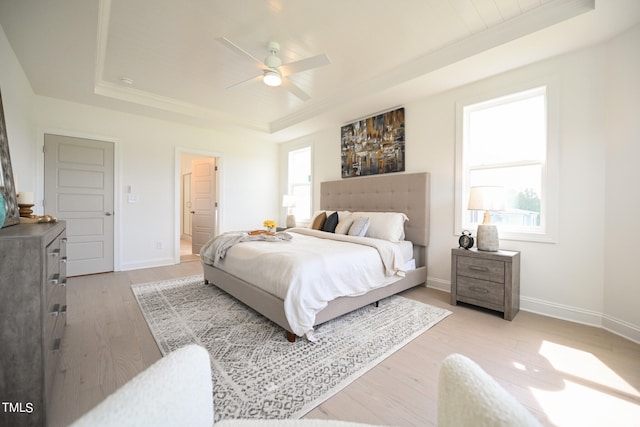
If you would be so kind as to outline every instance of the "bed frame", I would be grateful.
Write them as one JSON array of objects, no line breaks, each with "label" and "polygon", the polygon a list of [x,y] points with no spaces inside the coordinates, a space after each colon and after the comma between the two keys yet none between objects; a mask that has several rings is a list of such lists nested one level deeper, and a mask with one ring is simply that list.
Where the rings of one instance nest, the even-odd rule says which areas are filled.
[{"label": "bed frame", "polygon": [[[408,272],[404,278],[387,286],[375,289],[363,295],[355,297],[341,297],[330,302],[327,307],[316,315],[315,326],[362,307],[426,282],[427,272],[427,249],[429,241],[429,173],[423,173],[380,175],[372,177],[352,178],[321,183],[320,209],[336,211],[404,212],[410,220],[404,224],[406,239],[414,243],[414,257],[416,261],[416,269]],[[212,283],[285,329],[288,341],[296,341],[285,315],[283,300],[237,277],[210,265],[203,263],[205,283]]]}]

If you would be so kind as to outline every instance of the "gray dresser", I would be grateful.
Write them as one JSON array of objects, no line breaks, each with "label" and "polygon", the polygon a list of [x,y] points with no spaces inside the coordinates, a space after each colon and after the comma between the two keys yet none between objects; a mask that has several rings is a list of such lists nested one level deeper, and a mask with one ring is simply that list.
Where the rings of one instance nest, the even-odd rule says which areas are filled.
[{"label": "gray dresser", "polygon": [[43,426],[47,424],[47,406],[58,361],[60,345],[66,323],[66,224],[62,221],[57,223],[39,224],[20,224],[0,229],[0,339],[0,426]]},{"label": "gray dresser", "polygon": [[457,248],[452,250],[451,269],[451,304],[455,305],[459,302],[467,303],[497,311],[502,312],[504,319],[512,320],[519,310],[520,296],[520,252],[508,251],[487,252],[474,249],[469,250]]}]

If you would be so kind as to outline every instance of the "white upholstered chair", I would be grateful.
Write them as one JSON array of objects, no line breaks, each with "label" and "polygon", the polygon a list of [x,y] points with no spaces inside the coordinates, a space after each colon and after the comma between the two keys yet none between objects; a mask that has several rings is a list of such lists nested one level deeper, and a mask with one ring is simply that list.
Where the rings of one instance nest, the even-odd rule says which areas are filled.
[{"label": "white upholstered chair", "polygon": [[458,427],[465,426],[486,427],[541,426],[535,417],[473,361],[459,354],[453,354],[446,357],[440,366],[438,392],[438,427]]},{"label": "white upholstered chair", "polygon": [[[212,427],[214,416],[210,363],[208,352],[199,346],[189,345],[169,354],[145,370],[75,422],[72,427],[142,426],[165,427],[183,426],[198,427]],[[447,357],[442,363],[439,380],[438,423],[441,427],[487,426],[539,426],[537,420],[496,382],[476,364],[464,356],[455,354]],[[364,427],[364,424],[339,421],[306,419],[302,420],[227,420],[216,423],[214,427],[330,427]]]}]

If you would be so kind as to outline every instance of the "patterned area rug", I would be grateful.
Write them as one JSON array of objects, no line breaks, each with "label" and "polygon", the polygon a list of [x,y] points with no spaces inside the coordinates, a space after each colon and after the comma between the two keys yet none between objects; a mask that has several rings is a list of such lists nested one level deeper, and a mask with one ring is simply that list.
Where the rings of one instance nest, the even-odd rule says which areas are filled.
[{"label": "patterned area rug", "polygon": [[133,291],[162,353],[166,354],[190,343],[202,345],[210,351],[214,393],[215,420],[242,418],[299,418],[352,382],[367,371],[450,314],[450,311],[398,296],[394,296],[381,301],[378,307],[371,305],[316,327],[317,343],[299,338],[294,344],[287,341],[283,329],[214,286],[205,284],[201,275],[179,279],[131,286]]}]

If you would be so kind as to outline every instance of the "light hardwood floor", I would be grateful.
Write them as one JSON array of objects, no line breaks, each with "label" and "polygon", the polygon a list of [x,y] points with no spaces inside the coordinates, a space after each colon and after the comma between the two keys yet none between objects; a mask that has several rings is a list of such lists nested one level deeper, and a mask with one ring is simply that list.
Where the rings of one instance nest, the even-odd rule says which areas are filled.
[{"label": "light hardwood floor", "polygon": [[[453,314],[388,358],[306,416],[310,418],[328,418],[402,426],[428,426],[437,424],[437,383],[439,364],[450,353],[461,353],[473,359],[546,425],[571,426],[640,426],[640,346],[603,330],[520,311],[511,323],[494,314],[468,307],[448,305],[448,293],[421,287],[403,293],[408,297],[451,310]],[[199,262],[187,262],[173,266],[70,278],[68,285],[68,324],[63,342],[60,368],[55,380],[51,416],[52,426],[66,426],[161,356],[131,292],[129,285],[203,273]]]}]

